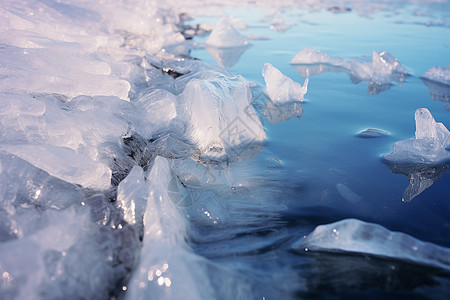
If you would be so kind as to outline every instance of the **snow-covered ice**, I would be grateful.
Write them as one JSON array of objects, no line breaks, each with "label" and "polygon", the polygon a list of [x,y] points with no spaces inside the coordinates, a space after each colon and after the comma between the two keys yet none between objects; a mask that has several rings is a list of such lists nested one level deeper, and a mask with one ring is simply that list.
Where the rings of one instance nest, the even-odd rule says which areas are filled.
[{"label": "snow-covered ice", "polygon": [[446,127],[441,123],[436,122],[428,109],[424,108],[416,109],[415,115],[416,129],[414,138],[395,142],[392,148],[392,153],[383,155],[383,157],[388,163],[401,164],[415,163],[424,164],[438,164],[447,160],[449,156],[449,151],[447,150],[450,145],[450,133]]},{"label": "snow-covered ice", "polygon": [[316,227],[313,232],[294,243],[293,249],[304,252],[315,251],[337,252],[336,251],[359,253],[391,258],[426,265],[442,268],[448,270],[450,267],[450,249],[419,240],[411,236],[404,233],[391,231],[382,226],[376,224],[364,222],[356,219],[346,219],[333,223]]},{"label": "snow-covered ice", "polygon": [[305,79],[303,86],[296,82],[291,79],[279,71],[279,70],[269,63],[265,63],[262,72],[266,85],[266,92],[269,98],[275,103],[284,103],[298,101],[303,101],[305,95],[307,91],[308,82],[308,78]]}]

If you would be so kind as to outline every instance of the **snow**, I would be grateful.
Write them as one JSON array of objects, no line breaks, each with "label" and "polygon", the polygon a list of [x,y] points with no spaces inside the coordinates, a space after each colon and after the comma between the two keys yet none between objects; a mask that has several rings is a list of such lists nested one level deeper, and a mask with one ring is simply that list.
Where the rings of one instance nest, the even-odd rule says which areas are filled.
[{"label": "snow", "polygon": [[304,100],[304,96],[307,92],[308,78],[305,79],[303,86],[296,82],[280,72],[280,71],[269,63],[265,63],[262,72],[266,85],[266,92],[268,96],[273,102],[278,104],[296,101],[300,101]]},{"label": "snow", "polygon": [[412,262],[424,265],[432,266],[448,270],[450,267],[450,250],[431,243],[421,241],[411,236],[404,233],[391,231],[382,226],[376,224],[364,222],[356,219],[346,219],[330,224],[317,226],[306,238],[302,238],[291,247],[298,251],[306,251],[349,252],[373,255]]},{"label": "snow", "polygon": [[444,162],[448,159],[449,154],[446,149],[450,146],[450,133],[446,127],[441,123],[436,122],[428,109],[424,108],[420,108],[416,110],[415,115],[416,126],[415,137],[411,139],[395,142],[392,148],[392,153],[383,155],[383,158],[389,162],[387,163],[400,164],[414,163],[429,164],[438,164]]},{"label": "snow", "polygon": [[302,76],[311,76],[330,71],[347,73],[351,77],[353,82],[366,81],[369,83],[369,94],[375,94],[390,87],[392,81],[403,82],[405,78],[409,73],[405,67],[398,62],[398,60],[389,53],[385,51],[378,52],[373,51],[371,61],[367,58],[361,58],[345,59],[338,57],[331,56],[318,50],[310,48],[305,48],[297,53],[291,61],[295,68],[299,71]]}]

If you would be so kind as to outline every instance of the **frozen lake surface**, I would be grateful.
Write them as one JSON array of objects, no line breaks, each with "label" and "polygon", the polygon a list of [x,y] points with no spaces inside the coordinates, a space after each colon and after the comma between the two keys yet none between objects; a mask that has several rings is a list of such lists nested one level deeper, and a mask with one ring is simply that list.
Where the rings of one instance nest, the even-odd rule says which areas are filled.
[{"label": "frozen lake surface", "polygon": [[9,0],[0,10],[0,151],[0,299],[173,299],[446,299],[450,297],[450,161],[450,3],[446,1],[351,2],[339,7],[332,1],[284,2],[275,8],[265,2],[222,5],[182,4],[172,1],[157,7],[147,1],[91,3],[87,1],[31,1],[19,4]]}]

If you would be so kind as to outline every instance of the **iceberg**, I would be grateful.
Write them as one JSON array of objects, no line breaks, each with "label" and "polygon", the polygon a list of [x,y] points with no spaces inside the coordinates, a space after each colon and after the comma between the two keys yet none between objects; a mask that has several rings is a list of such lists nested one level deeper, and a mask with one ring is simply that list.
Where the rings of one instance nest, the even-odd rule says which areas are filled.
[{"label": "iceberg", "polygon": [[449,154],[447,149],[450,145],[450,133],[446,127],[441,123],[436,122],[428,109],[424,108],[416,109],[415,116],[416,126],[415,137],[411,139],[395,142],[392,148],[392,153],[383,155],[383,157],[388,163],[399,164],[413,164],[417,163],[424,164],[438,164],[444,162],[448,159]]},{"label": "iceberg", "polygon": [[304,96],[307,92],[308,78],[305,79],[303,86],[302,86],[285,75],[283,74],[269,63],[265,63],[262,72],[266,85],[266,92],[268,96],[274,103],[278,104],[296,101],[304,101]]},{"label": "iceberg", "polygon": [[361,221],[356,219],[346,219],[330,224],[317,226],[312,233],[295,242],[292,247],[295,251],[306,252],[315,251],[360,253],[401,260],[448,270],[450,269],[450,249],[433,244],[428,242],[424,242],[404,233],[391,231],[380,225]]},{"label": "iceberg", "polygon": [[234,26],[236,23],[231,19],[225,16],[218,21],[207,40],[205,45],[219,48],[239,47],[246,46],[250,44],[249,40],[244,36],[240,34]]},{"label": "iceberg", "polygon": [[331,56],[318,50],[310,48],[305,48],[296,54],[290,62],[299,72],[303,76],[311,76],[326,72],[343,72],[349,75],[353,82],[357,83],[361,81],[365,81],[369,83],[369,94],[376,94],[384,90],[388,89],[392,81],[403,82],[409,73],[405,67],[398,62],[398,60],[389,53],[385,51],[378,52],[373,51],[371,60],[365,59],[345,59],[338,57]]}]

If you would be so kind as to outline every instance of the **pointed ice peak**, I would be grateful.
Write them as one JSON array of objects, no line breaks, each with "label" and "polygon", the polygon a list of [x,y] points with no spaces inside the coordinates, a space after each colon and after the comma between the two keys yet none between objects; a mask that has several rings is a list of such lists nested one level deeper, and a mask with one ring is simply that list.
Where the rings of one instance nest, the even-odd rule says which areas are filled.
[{"label": "pointed ice peak", "polygon": [[283,103],[296,101],[300,101],[304,100],[304,96],[307,92],[308,78],[305,79],[303,86],[296,82],[291,79],[279,71],[279,70],[269,63],[265,63],[262,72],[266,85],[266,92],[269,98],[273,101],[277,103]]},{"label": "pointed ice peak", "polygon": [[206,42],[206,45],[219,48],[239,47],[249,45],[250,43],[248,39],[245,36],[241,35],[233,25],[234,24],[233,20],[226,16],[219,20],[215,26]]}]

